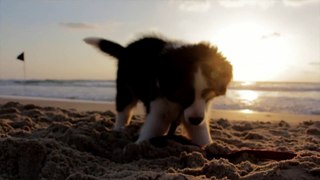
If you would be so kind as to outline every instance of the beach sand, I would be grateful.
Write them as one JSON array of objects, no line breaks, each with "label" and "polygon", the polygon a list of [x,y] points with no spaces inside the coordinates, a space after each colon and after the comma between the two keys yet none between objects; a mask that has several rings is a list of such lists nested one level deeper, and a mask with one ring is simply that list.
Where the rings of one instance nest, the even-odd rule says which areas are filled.
[{"label": "beach sand", "polygon": [[[248,113],[229,111],[213,111],[210,128],[214,143],[202,148],[193,145],[180,136],[155,138],[150,142],[144,142],[138,145],[134,144],[143,121],[143,111],[139,107],[129,127],[123,132],[113,132],[111,129],[115,120],[114,105],[109,103],[100,102],[45,99],[22,97],[0,96],[0,179],[141,179],[280,179],[320,179],[320,116],[265,113]],[[182,130],[178,129],[177,134],[182,135]]]}]

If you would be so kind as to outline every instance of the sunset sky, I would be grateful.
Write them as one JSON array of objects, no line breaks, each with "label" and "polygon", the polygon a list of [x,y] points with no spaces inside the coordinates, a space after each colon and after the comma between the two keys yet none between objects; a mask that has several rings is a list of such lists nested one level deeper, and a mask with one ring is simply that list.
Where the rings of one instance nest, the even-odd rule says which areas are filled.
[{"label": "sunset sky", "polygon": [[320,0],[200,0],[0,0],[0,79],[23,79],[23,62],[16,60],[18,54],[25,51],[27,79],[115,79],[116,73],[116,65],[115,60],[99,52],[83,42],[84,37],[101,37],[112,40],[124,45],[146,33],[156,32],[171,39],[195,43],[201,41],[208,41],[217,46],[234,66],[234,80],[241,81],[281,81],[320,82]]}]

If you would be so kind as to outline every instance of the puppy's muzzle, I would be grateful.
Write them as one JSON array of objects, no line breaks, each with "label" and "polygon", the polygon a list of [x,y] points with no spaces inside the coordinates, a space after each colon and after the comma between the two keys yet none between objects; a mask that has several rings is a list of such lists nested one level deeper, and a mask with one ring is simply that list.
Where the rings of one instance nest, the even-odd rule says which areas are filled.
[{"label": "puppy's muzzle", "polygon": [[189,117],[188,120],[190,123],[190,124],[195,125],[199,125],[202,121],[204,118],[202,117]]}]

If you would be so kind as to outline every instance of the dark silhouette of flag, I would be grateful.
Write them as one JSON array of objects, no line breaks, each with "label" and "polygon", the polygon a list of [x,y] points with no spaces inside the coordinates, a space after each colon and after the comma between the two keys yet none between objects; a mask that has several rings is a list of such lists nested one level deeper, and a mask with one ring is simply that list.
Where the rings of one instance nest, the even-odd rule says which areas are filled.
[{"label": "dark silhouette of flag", "polygon": [[17,55],[17,59],[23,61],[24,61],[24,52],[22,52],[18,57]]}]

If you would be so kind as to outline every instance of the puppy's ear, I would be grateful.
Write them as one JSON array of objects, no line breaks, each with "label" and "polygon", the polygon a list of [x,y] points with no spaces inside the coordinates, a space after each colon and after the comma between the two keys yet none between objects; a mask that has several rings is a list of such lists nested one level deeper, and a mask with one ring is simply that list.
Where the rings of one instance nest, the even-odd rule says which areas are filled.
[{"label": "puppy's ear", "polygon": [[90,38],[85,38],[84,40],[86,43],[91,45],[112,56],[119,59],[124,53],[124,50],[125,48],[118,44],[111,41],[106,40],[104,39],[93,37],[88,37]]},{"label": "puppy's ear", "polygon": [[224,95],[226,92],[228,84],[230,83],[233,77],[233,69],[231,64],[226,60],[222,62],[218,70],[218,71],[220,75],[218,76],[220,76],[218,80],[219,83],[217,83],[218,85],[218,92],[222,95]]}]

